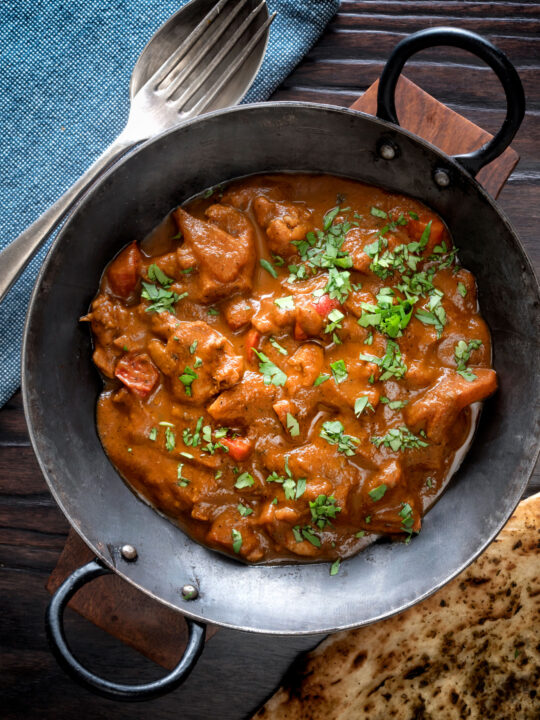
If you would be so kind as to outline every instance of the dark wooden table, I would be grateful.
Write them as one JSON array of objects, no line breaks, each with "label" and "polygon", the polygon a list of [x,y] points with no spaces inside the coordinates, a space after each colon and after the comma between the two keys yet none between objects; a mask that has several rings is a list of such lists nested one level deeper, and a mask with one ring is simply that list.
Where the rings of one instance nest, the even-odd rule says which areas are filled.
[{"label": "dark wooden table", "polygon": [[[68,525],[49,494],[29,443],[19,392],[0,412],[0,589],[2,600],[0,616],[0,715],[6,719],[73,720],[123,718],[182,718],[186,720],[238,720],[248,717],[280,681],[282,673],[297,654],[319,642],[317,638],[274,638],[222,630],[210,641],[194,673],[183,687],[167,697],[141,705],[122,705],[101,699],[78,687],[61,671],[48,650],[42,621],[48,598],[44,585],[66,540]],[[446,25],[462,27],[484,34],[506,52],[520,71],[527,97],[527,116],[514,145],[522,159],[500,196],[500,204],[513,223],[538,273],[540,266],[540,145],[540,4],[529,2],[462,2],[343,0],[340,11],[315,47],[275,94],[277,100],[306,100],[350,106],[379,75],[388,52],[406,34],[429,26]],[[448,65],[448,50],[426,51],[407,64],[407,76],[427,91],[490,132],[496,131],[504,116],[504,97],[493,74],[465,53],[451,51],[460,67]],[[118,680],[137,681],[157,676],[163,671],[70,611],[65,622],[75,650],[93,668]],[[540,471],[536,470],[526,494],[540,489]]]}]

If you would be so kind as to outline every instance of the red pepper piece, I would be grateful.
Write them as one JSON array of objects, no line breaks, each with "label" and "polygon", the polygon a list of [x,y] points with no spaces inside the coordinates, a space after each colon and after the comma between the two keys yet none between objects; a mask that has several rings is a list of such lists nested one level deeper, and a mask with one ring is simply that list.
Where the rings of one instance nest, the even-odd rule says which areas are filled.
[{"label": "red pepper piece", "polygon": [[150,359],[145,353],[133,352],[122,357],[117,363],[114,374],[127,388],[137,395],[144,398],[148,396],[155,386],[159,377],[159,373]]}]

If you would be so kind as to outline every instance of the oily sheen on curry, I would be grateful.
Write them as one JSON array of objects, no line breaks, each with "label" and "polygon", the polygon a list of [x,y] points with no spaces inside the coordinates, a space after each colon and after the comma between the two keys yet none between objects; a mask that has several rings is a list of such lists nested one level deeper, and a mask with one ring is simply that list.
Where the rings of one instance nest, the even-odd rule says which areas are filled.
[{"label": "oily sheen on curry", "polygon": [[88,315],[94,338],[94,360],[105,382],[97,407],[98,430],[107,455],[132,488],[201,543],[249,562],[335,560],[331,572],[338,572],[339,561],[382,535],[408,542],[421,530],[422,516],[442,490],[473,434],[477,404],[496,390],[489,331],[479,312],[474,276],[458,264],[456,249],[442,220],[419,201],[337,176],[284,174],[249,177],[209,191],[172,212],[148,239],[135,239],[107,267]]}]

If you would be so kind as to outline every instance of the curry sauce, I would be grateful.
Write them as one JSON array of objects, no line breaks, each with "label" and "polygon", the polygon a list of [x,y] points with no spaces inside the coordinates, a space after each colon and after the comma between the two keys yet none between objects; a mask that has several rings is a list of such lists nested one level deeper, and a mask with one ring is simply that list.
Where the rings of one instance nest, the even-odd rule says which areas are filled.
[{"label": "curry sauce", "polygon": [[335,560],[352,554],[382,534],[408,542],[421,528],[422,516],[444,486],[474,431],[475,406],[496,389],[489,331],[479,312],[474,276],[458,264],[451,236],[440,218],[419,201],[347,179],[323,175],[277,174],[252,177],[210,190],[170,214],[152,235],[129,244],[107,267],[89,314],[94,340],[94,361],[106,381],[97,408],[98,430],[107,455],[132,488],[201,543],[251,562]]}]

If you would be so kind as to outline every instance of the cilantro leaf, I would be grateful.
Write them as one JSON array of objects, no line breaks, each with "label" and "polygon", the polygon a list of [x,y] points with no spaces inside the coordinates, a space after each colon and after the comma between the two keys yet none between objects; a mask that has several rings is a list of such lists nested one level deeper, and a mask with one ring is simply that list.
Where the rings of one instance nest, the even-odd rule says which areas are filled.
[{"label": "cilantro leaf", "polygon": [[371,499],[375,502],[380,500],[385,494],[387,490],[387,484],[382,484],[372,490],[368,493]]},{"label": "cilantro leaf", "polygon": [[246,471],[238,476],[234,486],[235,488],[240,489],[253,486],[255,481],[251,474]]},{"label": "cilantro leaf", "polygon": [[295,308],[293,295],[275,299],[274,302],[280,309],[285,310],[292,310]]},{"label": "cilantro leaf", "polygon": [[277,278],[277,272],[270,262],[263,258],[261,259],[260,260],[260,264],[272,277]]},{"label": "cilantro leaf", "polygon": [[329,444],[338,446],[338,451],[347,456],[353,456],[356,450],[355,445],[359,444],[360,440],[356,437],[344,434],[344,427],[340,421],[327,421],[322,424],[320,432],[320,437],[327,441]]},{"label": "cilantro leaf", "polygon": [[292,437],[297,437],[300,433],[299,424],[295,418],[291,413],[287,413],[286,418],[286,425],[287,429]]},{"label": "cilantro leaf", "polygon": [[345,381],[348,377],[348,373],[346,365],[344,359],[340,359],[332,363],[330,363],[330,367],[336,384],[339,384]]},{"label": "cilantro leaf", "polygon": [[313,522],[322,530],[327,524],[332,524],[330,520],[335,519],[337,513],[341,512],[341,508],[337,504],[337,499],[333,496],[328,496],[321,494],[313,501],[309,501],[309,505]]},{"label": "cilantro leaf", "polygon": [[239,553],[242,545],[242,537],[241,533],[237,530],[236,529],[232,529],[231,533],[233,542],[233,551],[237,554]]},{"label": "cilantro leaf", "polygon": [[368,396],[360,396],[355,400],[354,411],[356,417],[359,417],[366,408],[374,411],[373,407],[369,400]]},{"label": "cilantro leaf", "polygon": [[279,367],[269,360],[269,359],[264,353],[260,352],[254,348],[252,349],[259,359],[259,370],[263,376],[263,380],[266,385],[272,384],[276,386],[283,386],[287,380],[287,375]]},{"label": "cilantro leaf", "polygon": [[421,438],[416,436],[405,426],[390,429],[384,437],[372,437],[371,442],[377,447],[383,445],[395,452],[410,449],[427,447],[429,443],[425,441]]}]

